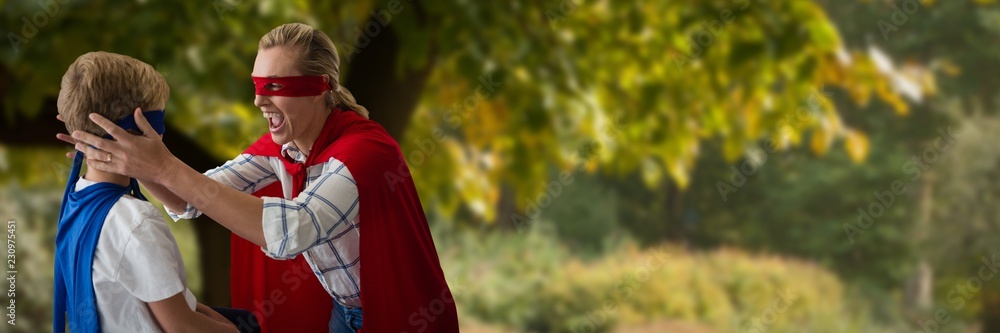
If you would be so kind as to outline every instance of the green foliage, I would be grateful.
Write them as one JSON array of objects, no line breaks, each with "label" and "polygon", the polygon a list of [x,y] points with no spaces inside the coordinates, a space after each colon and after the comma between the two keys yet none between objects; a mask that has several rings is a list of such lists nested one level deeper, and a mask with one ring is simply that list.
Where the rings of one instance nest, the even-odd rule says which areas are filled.
[{"label": "green foliage", "polygon": [[[846,154],[838,151],[821,160],[797,152],[765,154],[766,159],[736,192],[728,193],[725,202],[717,186],[719,182],[729,183],[742,174],[733,172],[744,166],[748,161],[707,167],[697,176],[699,187],[688,199],[700,216],[693,237],[701,244],[735,246],[752,250],[787,254],[816,260],[851,280],[867,280],[886,288],[893,288],[901,284],[914,260],[912,241],[905,230],[910,229],[916,212],[913,195],[919,185],[907,182],[908,192],[895,197],[892,205],[885,208],[881,215],[872,219],[872,224],[859,235],[848,235],[844,225],[858,225],[861,214],[857,209],[870,210],[870,206],[881,204],[873,193],[888,191],[895,180],[907,181],[909,177],[900,171],[909,156],[906,152],[877,149],[869,158],[870,165],[884,166],[877,168],[851,163]],[[875,147],[884,147],[884,142],[878,136]]]},{"label": "green foliage", "polygon": [[999,236],[996,218],[1000,213],[994,202],[1000,199],[1000,193],[995,185],[1000,179],[1000,154],[986,142],[996,142],[1000,133],[1000,120],[995,116],[987,116],[980,114],[971,116],[955,125],[957,139],[954,146],[946,154],[942,154],[941,169],[949,171],[935,173],[936,199],[939,204],[935,209],[936,219],[943,222],[935,224],[935,230],[946,231],[952,237],[938,237],[931,239],[940,246],[940,255],[948,256],[955,255],[954,251],[987,254],[997,250],[987,235]]},{"label": "green foliage", "polygon": [[[408,3],[387,27],[396,33],[401,56],[395,71],[431,64],[431,73],[412,121],[400,141],[428,212],[449,217],[472,213],[477,221],[506,221],[494,211],[502,186],[512,186],[518,209],[544,192],[554,170],[582,170],[580,176],[542,216],[559,237],[464,236],[463,242],[439,244],[450,279],[471,279],[459,306],[476,317],[524,330],[565,331],[581,323],[581,316],[616,297],[614,283],[630,275],[651,253],[615,249],[601,237],[627,227],[646,244],[657,243],[679,223],[697,245],[746,247],[750,252],[776,252],[814,260],[851,282],[894,290],[915,259],[910,230],[918,213],[913,196],[903,197],[852,245],[842,227],[857,220],[856,208],[873,202],[872,191],[885,190],[909,155],[922,149],[933,117],[914,119],[929,110],[905,104],[885,76],[866,53],[855,51],[875,44],[904,59],[907,76],[929,92],[935,90],[927,71],[940,70],[959,77],[940,85],[949,94],[988,96],[997,91],[997,77],[991,71],[1000,52],[986,41],[997,38],[996,9],[963,1],[933,2],[883,44],[874,23],[892,13],[887,1],[656,1],[636,2],[553,0],[534,2],[520,0],[503,2],[440,1]],[[3,103],[6,111],[35,115],[46,98],[54,98],[64,69],[81,53],[99,50],[133,55],[163,71],[172,89],[169,121],[198,142],[220,157],[232,157],[265,130],[252,101],[249,76],[259,37],[278,24],[300,20],[325,30],[340,48],[348,76],[349,49],[372,11],[387,9],[389,1],[332,2],[215,0],[206,2],[168,2],[72,1],[63,6],[16,52],[0,52],[0,66],[14,78]],[[805,264],[724,251],[708,254],[682,254],[677,267],[657,272],[642,294],[625,301],[610,322],[631,323],[664,316],[702,321],[729,330],[758,313],[770,294],[753,294],[748,285],[771,291],[800,277],[789,272],[802,269],[831,289],[842,289],[822,271]],[[947,235],[939,261],[947,264],[953,255],[989,249],[979,236],[993,232],[990,181],[994,154],[969,146],[960,155],[980,157],[967,166],[963,156],[940,170],[964,170],[941,173],[939,221],[931,231]],[[810,298],[805,314],[792,311],[787,318],[842,331],[865,331],[865,318],[837,310],[853,306],[840,292],[817,291],[833,310]],[[732,165],[763,138],[776,139],[791,151],[771,154],[767,163],[727,202],[721,201],[714,182],[729,180]],[[20,151],[13,155],[0,152],[3,184],[15,178],[27,184],[56,180],[69,169],[58,163],[40,167],[25,161],[56,152]],[[4,1],[1,16],[12,32],[21,32],[21,18],[41,12],[35,1]],[[831,103],[824,102],[793,125],[782,121],[800,111],[808,97],[829,88],[837,92]],[[680,212],[671,211],[662,184],[678,184],[689,192]],[[615,194],[583,179],[600,169],[604,178],[621,181]],[[573,261],[584,252],[612,249],[612,257],[585,263]],[[888,107],[906,115],[913,132],[887,128],[900,118],[882,110]],[[837,147],[836,138],[845,136],[845,145],[821,161],[807,155]],[[411,156],[429,138],[435,147],[418,161]],[[601,147],[594,156],[581,156],[580,148],[596,141]],[[837,316],[853,319],[845,323],[826,323]],[[963,277],[968,266],[948,269]],[[851,164],[869,154],[866,165]],[[484,87],[483,77],[500,85]],[[987,143],[989,128],[978,130]],[[707,31],[713,39],[699,45]],[[371,57],[365,49],[353,57]],[[873,95],[885,103],[869,103]]]},{"label": "green foliage", "polygon": [[[414,168],[415,177],[433,183],[455,182],[454,174],[440,171],[442,165],[464,163],[478,183],[459,180],[462,190],[456,196],[432,187],[421,188],[421,197],[435,198],[437,207],[454,207],[460,202],[491,202],[497,184],[514,184],[519,203],[539,192],[548,170],[536,162],[545,161],[563,169],[579,163],[601,167],[619,176],[641,171],[648,187],[667,176],[686,188],[703,138],[722,138],[726,143],[725,156],[734,160],[749,144],[762,137],[777,135],[779,121],[796,110],[810,93],[821,86],[845,86],[861,102],[874,94],[893,103],[901,113],[907,109],[864,54],[845,55],[851,62],[838,61],[839,36],[819,6],[803,1],[752,2],[730,1],[649,2],[638,5],[606,1],[570,2],[549,1],[541,8],[526,6],[509,17],[514,23],[489,18],[508,4],[474,5],[464,11],[481,21],[501,24],[488,30],[463,28],[463,33],[452,35],[449,27],[442,27],[440,35],[460,45],[460,52],[449,52],[446,43],[429,87],[441,87],[425,97],[404,143],[404,152],[417,149],[415,143],[436,128],[458,131],[444,140],[458,140],[468,146],[432,155],[426,164]],[[826,104],[800,126],[787,128],[795,144],[802,133],[812,130],[820,131],[826,143],[849,132],[831,105]],[[497,91],[468,110],[461,103],[476,95],[476,79],[486,73],[503,84]],[[727,10],[732,16],[705,46],[695,45],[707,22],[718,20]],[[581,161],[576,149],[590,140],[598,140],[605,146],[593,160]],[[448,121],[455,110],[467,113],[457,127]],[[487,205],[482,214],[492,221],[492,209]],[[538,17],[550,16],[549,22],[538,22]]]},{"label": "green foliage", "polygon": [[738,251],[725,249],[706,253],[688,252],[672,247],[662,247],[642,251],[630,246],[618,247],[600,260],[581,262],[546,234],[537,230],[525,235],[494,234],[487,237],[468,234],[437,235],[450,246],[441,254],[461,312],[479,321],[526,332],[605,332],[615,327],[668,319],[702,323],[723,332],[744,331],[757,320],[767,323],[766,332],[892,332],[865,315],[865,299],[848,299],[849,294],[836,276],[816,265],[774,256],[751,256]]},{"label": "green foliage", "polygon": [[[998,67],[1000,48],[981,41],[1000,38],[1000,28],[997,24],[1000,8],[995,1],[922,1],[919,11],[910,15],[907,22],[885,40],[870,23],[889,19],[894,9],[887,5],[896,1],[845,2],[841,1],[819,1],[838,25],[847,45],[879,44],[890,53],[905,55],[908,62],[925,62],[947,74],[937,84],[942,98],[915,114],[921,119],[908,120],[906,128],[889,130],[893,121],[873,122],[867,110],[859,110],[853,118],[868,118],[869,128],[880,130],[894,144],[885,143],[886,149],[904,149],[914,155],[933,145],[938,136],[936,129],[950,127],[961,134],[954,147],[941,154],[940,158],[923,177],[926,187],[916,190],[928,192],[927,201],[918,206],[916,196],[904,201],[910,221],[894,233],[909,236],[915,254],[927,260],[934,266],[935,308],[944,308],[956,314],[951,304],[945,304],[947,295],[957,284],[976,274],[982,256],[988,256],[997,251],[989,241],[997,237],[996,190],[996,153],[982,143],[995,141],[996,123],[995,114],[1000,101],[995,96],[1000,83],[995,73],[981,69]],[[982,307],[983,302],[998,297],[994,286],[990,283],[985,290],[960,311],[964,317],[975,316],[983,309],[982,319],[996,317],[995,307]],[[996,331],[996,322],[984,324],[983,331]],[[882,169],[873,163],[872,168]]]},{"label": "green foliage", "polygon": [[[619,175],[641,171],[648,186],[667,176],[686,188],[703,138],[723,138],[727,158],[736,159],[750,142],[776,133],[776,123],[799,107],[801,98],[822,85],[844,86],[861,102],[873,94],[891,102],[902,113],[908,108],[889,88],[889,82],[862,53],[844,53],[838,32],[817,4],[801,1],[734,1],[632,2],[554,0],[532,2],[471,3],[464,1],[404,2],[385,28],[395,31],[402,56],[394,66],[398,73],[433,61],[431,77],[425,86],[417,116],[403,141],[405,153],[419,149],[414,143],[430,137],[436,127],[447,131],[442,148],[419,163],[409,160],[416,178],[424,181],[420,194],[438,210],[452,215],[461,204],[487,221],[494,221],[498,184],[511,184],[520,201],[537,193],[550,165],[564,168],[579,162],[575,153],[580,144],[598,139],[606,146],[588,165],[589,170],[599,165]],[[252,94],[248,78],[259,37],[278,24],[299,20],[327,31],[337,44],[346,67],[352,57],[369,57],[359,40],[371,12],[389,9],[393,1],[332,2],[215,0],[210,2],[70,2],[59,7],[17,51],[0,53],[0,62],[19,84],[11,86],[4,105],[7,111],[35,114],[44,99],[56,96],[61,73],[79,54],[99,50],[132,55],[164,71],[172,88],[169,120],[221,157],[233,156],[264,130],[264,123],[250,104]],[[821,154],[833,139],[852,132],[838,121],[836,109],[825,106],[800,126],[789,129],[796,144],[801,133],[813,130],[823,133],[815,151]],[[36,3],[11,2],[1,16],[10,23],[44,12]],[[485,79],[497,83],[478,92]],[[461,175],[441,171],[461,168]]]},{"label": "green foliage", "polygon": [[[1000,180],[1000,155],[991,143],[1000,140],[1000,118],[994,114],[988,116],[979,108],[974,108],[954,125],[957,138],[946,154],[942,154],[938,163],[942,172],[935,172],[932,177],[933,197],[936,203],[933,212],[933,223],[928,226],[926,233],[919,240],[926,250],[922,251],[935,265],[943,278],[937,285],[941,303],[945,302],[945,298],[956,286],[977,275],[983,263],[981,257],[989,260],[1000,253],[994,240],[1000,237],[1000,212],[996,203],[1000,196],[1000,191],[996,185]],[[985,310],[979,302],[974,299],[960,313],[966,316],[971,316]],[[982,297],[996,298],[1000,289],[994,281],[986,281]],[[953,308],[955,304],[949,304],[946,308]]]},{"label": "green foliage", "polygon": [[554,196],[551,206],[544,209],[538,220],[542,223],[551,223],[555,232],[561,241],[567,244],[579,254],[601,254],[608,247],[614,246],[613,241],[622,237],[624,231],[619,226],[618,219],[619,205],[618,194],[611,189],[601,185],[598,178],[592,175],[576,174],[571,184],[565,186],[560,194]]},{"label": "green foliage", "polygon": [[914,13],[906,17],[908,21],[889,34],[887,41],[875,23],[881,21],[891,22],[894,9],[889,4],[901,5],[902,1],[861,1],[849,2],[833,0],[815,1],[823,6],[832,20],[836,22],[845,44],[854,47],[863,47],[874,44],[884,48],[889,54],[902,55],[907,62],[929,62],[931,69],[937,69],[948,75],[936,83],[942,95],[961,98],[986,99],[980,101],[990,106],[997,106],[991,96],[1000,86],[1000,77],[982,68],[993,68],[1000,57],[1000,49],[995,45],[981,43],[985,40],[994,40],[1000,37],[1000,27],[998,17],[1000,8],[994,0],[948,1],[920,1],[921,7]]}]

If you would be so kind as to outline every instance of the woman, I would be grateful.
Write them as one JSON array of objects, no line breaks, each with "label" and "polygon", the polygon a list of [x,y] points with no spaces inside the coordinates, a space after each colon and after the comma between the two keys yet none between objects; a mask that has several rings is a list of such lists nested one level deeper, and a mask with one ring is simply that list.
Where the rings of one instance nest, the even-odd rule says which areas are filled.
[{"label": "woman", "polygon": [[[86,153],[91,168],[135,177],[168,208],[174,218],[191,218],[203,213],[260,248],[270,257],[283,260],[302,254],[320,283],[333,299],[333,312],[328,325],[331,332],[458,332],[454,300],[446,283],[412,179],[389,176],[406,169],[399,146],[380,125],[367,119],[367,109],[357,104],[348,90],[339,85],[339,57],[332,41],[322,32],[305,24],[280,25],[261,39],[252,75],[256,91],[255,103],[269,122],[269,131],[242,154],[206,174],[200,174],[173,156],[137,110],[136,119],[145,135],[134,137],[104,118],[92,113],[90,118],[114,137],[116,142],[78,131],[73,133],[77,149]],[[282,195],[257,197],[250,194],[273,184],[280,184]],[[272,328],[286,332],[285,326]]]}]

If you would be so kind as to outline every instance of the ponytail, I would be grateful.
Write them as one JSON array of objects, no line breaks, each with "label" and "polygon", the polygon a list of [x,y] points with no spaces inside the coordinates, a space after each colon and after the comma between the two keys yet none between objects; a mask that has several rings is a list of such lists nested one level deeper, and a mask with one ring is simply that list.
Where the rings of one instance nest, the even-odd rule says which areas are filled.
[{"label": "ponytail", "polygon": [[352,93],[344,86],[337,84],[335,88],[327,96],[327,104],[333,106],[339,106],[345,109],[354,111],[365,118],[369,118],[369,111],[363,105],[358,104]]}]

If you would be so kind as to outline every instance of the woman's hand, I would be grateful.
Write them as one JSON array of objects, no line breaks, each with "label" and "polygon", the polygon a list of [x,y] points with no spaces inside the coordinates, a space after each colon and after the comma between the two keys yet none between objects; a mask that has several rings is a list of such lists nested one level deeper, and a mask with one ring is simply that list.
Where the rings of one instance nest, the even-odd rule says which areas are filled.
[{"label": "woman's hand", "polygon": [[147,303],[151,313],[156,321],[165,332],[240,332],[235,326],[227,320],[219,321],[197,311],[192,311],[188,306],[182,293],[179,293],[162,300]]},{"label": "woman's hand", "polygon": [[[76,140],[72,138],[69,134],[63,133],[57,133],[56,138],[67,143],[71,145],[76,145]],[[76,149],[66,152],[66,157],[72,159],[74,158]],[[61,122],[65,122],[59,114],[55,117]]]},{"label": "woman's hand", "polygon": [[210,307],[205,305],[201,303],[197,303],[195,311],[204,315],[215,321],[228,325],[232,325],[232,323],[226,318],[220,314]]},{"label": "woman's hand", "polygon": [[88,167],[107,172],[124,175],[148,182],[159,183],[170,174],[171,167],[176,159],[169,151],[163,143],[161,138],[147,121],[142,113],[141,108],[137,108],[134,113],[136,123],[143,134],[137,135],[129,133],[101,115],[90,113],[89,118],[113,137],[115,141],[102,138],[92,134],[80,131],[74,131],[71,138],[78,141],[75,145],[76,149],[86,154]]}]

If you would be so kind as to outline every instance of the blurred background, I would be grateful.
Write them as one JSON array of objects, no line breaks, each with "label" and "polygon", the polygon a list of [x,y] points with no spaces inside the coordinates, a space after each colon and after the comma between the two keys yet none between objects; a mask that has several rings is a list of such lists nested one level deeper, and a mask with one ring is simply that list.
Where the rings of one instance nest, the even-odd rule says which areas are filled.
[{"label": "blurred background", "polygon": [[[200,1],[0,1],[0,27],[7,39],[0,53],[0,214],[17,232],[17,326],[0,325],[5,333],[51,331],[53,240],[61,196],[71,164],[63,155],[70,148],[54,138],[65,127],[55,119],[60,78],[75,57],[94,50],[130,55],[156,67],[171,86],[166,144],[182,161],[205,171],[236,155],[266,131],[266,122],[254,105],[250,75],[259,37],[280,24],[299,21],[323,29],[336,43],[342,59],[342,81],[399,142],[420,193],[449,284],[454,290],[464,332],[1000,332],[1000,279],[992,279],[1000,266],[1000,166],[998,97],[1000,81],[1000,5],[990,0],[814,0],[751,0],[332,1],[222,0]],[[191,287],[203,304],[229,304],[229,232],[206,218],[170,224],[184,256]]]}]

